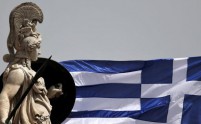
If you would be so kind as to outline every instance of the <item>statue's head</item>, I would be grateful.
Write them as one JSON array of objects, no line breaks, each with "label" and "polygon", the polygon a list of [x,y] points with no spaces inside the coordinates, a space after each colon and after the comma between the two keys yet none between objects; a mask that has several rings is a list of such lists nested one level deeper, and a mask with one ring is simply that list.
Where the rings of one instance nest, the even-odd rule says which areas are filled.
[{"label": "statue's head", "polygon": [[38,54],[36,54],[40,44],[41,40],[40,34],[36,31],[36,26],[37,22],[42,23],[43,19],[43,14],[40,8],[35,4],[31,2],[25,2],[27,3],[23,3],[18,6],[14,8],[10,14],[9,20],[10,26],[10,32],[7,41],[7,43],[9,54],[6,54],[3,59],[4,59],[5,62],[12,62],[16,57],[19,58],[24,58],[29,59],[33,61],[37,60]]},{"label": "statue's head", "polygon": [[40,48],[41,38],[39,37],[28,37],[24,39],[23,42],[25,42],[26,46],[25,47],[25,51],[27,54],[27,58],[31,60],[32,61],[36,61],[38,59],[38,55],[40,55]]},{"label": "statue's head", "polygon": [[19,45],[21,46],[19,48],[16,52],[15,57],[20,58],[24,58],[28,59],[32,61],[36,61],[38,59],[38,55],[40,55],[40,53],[39,48],[40,50],[41,37],[38,33],[37,35],[33,35],[26,37],[21,40]]},{"label": "statue's head", "polygon": [[27,19],[24,19],[24,21],[21,26],[19,30],[18,39],[17,41],[14,45],[15,51],[16,49],[15,57],[17,58],[28,59],[32,61],[36,61],[38,58],[39,53],[40,45],[42,38],[41,40],[41,35],[37,32],[35,30],[35,26],[36,24],[31,21]]}]

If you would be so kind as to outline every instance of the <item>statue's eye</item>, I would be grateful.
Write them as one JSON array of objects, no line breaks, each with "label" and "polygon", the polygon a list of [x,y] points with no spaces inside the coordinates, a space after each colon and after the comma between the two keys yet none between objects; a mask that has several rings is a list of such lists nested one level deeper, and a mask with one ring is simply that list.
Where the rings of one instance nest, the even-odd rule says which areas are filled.
[{"label": "statue's eye", "polygon": [[36,44],[36,47],[39,48],[40,48],[40,43]]}]

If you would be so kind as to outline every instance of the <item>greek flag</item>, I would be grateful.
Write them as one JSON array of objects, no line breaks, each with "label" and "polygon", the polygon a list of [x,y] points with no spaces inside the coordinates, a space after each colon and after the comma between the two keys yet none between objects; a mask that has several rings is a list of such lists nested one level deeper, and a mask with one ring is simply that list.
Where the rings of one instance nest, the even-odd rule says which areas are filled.
[{"label": "greek flag", "polygon": [[64,61],[60,63],[71,73],[76,85],[76,101],[71,114],[62,124],[201,124],[201,57],[191,57],[189,58],[163,59],[140,61],[118,61],[96,60],[84,60]]}]

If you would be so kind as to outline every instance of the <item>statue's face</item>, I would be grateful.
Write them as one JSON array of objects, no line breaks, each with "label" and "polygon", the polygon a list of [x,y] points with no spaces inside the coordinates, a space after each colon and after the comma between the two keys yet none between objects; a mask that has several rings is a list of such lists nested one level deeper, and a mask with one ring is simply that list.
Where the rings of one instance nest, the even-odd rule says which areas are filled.
[{"label": "statue's face", "polygon": [[36,61],[37,60],[39,55],[40,55],[40,52],[39,47],[36,47],[32,49],[33,50],[27,53],[29,53],[29,57],[31,61]]},{"label": "statue's face", "polygon": [[32,37],[28,37],[24,39],[28,41],[27,48],[27,54],[28,56],[27,57],[32,61],[36,61],[37,60],[39,55],[40,55],[40,47],[41,39],[39,38]]}]

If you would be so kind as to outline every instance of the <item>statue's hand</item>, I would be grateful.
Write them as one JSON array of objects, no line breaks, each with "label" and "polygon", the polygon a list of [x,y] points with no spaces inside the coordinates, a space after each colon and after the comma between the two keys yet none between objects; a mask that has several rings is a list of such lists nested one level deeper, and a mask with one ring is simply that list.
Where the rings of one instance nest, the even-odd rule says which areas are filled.
[{"label": "statue's hand", "polygon": [[47,94],[48,98],[51,98],[49,99],[53,98],[57,98],[63,94],[62,89],[62,84],[60,83],[57,84],[52,86],[48,89],[48,93]]}]

